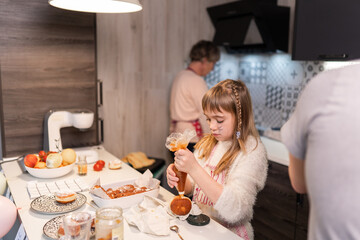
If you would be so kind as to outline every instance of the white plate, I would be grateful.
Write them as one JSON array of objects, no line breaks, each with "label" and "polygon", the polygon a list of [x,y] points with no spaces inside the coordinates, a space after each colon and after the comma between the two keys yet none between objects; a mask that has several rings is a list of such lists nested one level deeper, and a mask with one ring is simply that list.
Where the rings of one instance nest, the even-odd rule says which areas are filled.
[{"label": "white plate", "polygon": [[63,176],[71,172],[75,165],[75,163],[72,163],[72,164],[62,167],[49,169],[49,168],[38,169],[36,168],[32,168],[25,166],[26,169],[32,176],[40,178],[55,178]]},{"label": "white plate", "polygon": [[65,203],[65,204],[57,202],[54,195],[44,195],[33,200],[30,205],[32,210],[45,214],[58,214],[70,212],[75,210],[79,208],[85,204],[87,199],[86,196],[78,192],[75,201],[69,203]]}]

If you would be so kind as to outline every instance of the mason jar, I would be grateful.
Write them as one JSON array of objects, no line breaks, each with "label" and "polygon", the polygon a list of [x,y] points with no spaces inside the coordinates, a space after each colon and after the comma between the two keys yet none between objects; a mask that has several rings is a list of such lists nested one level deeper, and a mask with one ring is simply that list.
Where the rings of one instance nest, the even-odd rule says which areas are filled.
[{"label": "mason jar", "polygon": [[122,208],[118,207],[105,207],[97,209],[96,214],[95,224],[96,234],[96,240],[123,240],[124,230],[124,226],[122,212],[123,214]]}]

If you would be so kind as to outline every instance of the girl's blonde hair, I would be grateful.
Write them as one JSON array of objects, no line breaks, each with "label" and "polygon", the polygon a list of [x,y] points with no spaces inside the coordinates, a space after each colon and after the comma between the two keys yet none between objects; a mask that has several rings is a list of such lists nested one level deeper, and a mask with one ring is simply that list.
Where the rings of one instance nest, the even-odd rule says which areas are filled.
[{"label": "girl's blonde hair", "polygon": [[[203,111],[211,111],[209,112],[218,111],[218,112],[225,111],[230,113],[235,117],[235,121],[232,139],[232,143],[228,151],[224,155],[217,165],[215,170],[215,174],[218,174],[223,171],[228,169],[241,150],[246,154],[245,143],[249,136],[253,136],[257,139],[259,135],[254,122],[251,98],[248,90],[245,84],[239,80],[237,81],[228,79],[218,83],[205,94],[202,100],[202,105]],[[218,142],[212,134],[209,134],[204,137],[196,144],[195,148],[199,150],[200,154],[200,159],[209,159],[212,150]]]}]

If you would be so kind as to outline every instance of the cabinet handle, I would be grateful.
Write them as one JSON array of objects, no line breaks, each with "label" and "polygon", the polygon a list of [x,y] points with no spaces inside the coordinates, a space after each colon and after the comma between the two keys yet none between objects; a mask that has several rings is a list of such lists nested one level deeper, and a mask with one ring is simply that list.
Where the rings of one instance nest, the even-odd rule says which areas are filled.
[{"label": "cabinet handle", "polygon": [[101,80],[97,80],[98,88],[98,107],[102,106],[103,104],[103,82]]},{"label": "cabinet handle", "polygon": [[99,138],[100,143],[103,143],[104,141],[104,120],[101,118],[98,119],[99,123],[100,127],[99,125],[99,133],[100,131],[99,136],[100,140]]},{"label": "cabinet handle", "polygon": [[348,58],[349,57],[348,54],[342,53],[344,54],[335,54],[331,55],[321,54],[317,57],[321,60],[343,60]]}]

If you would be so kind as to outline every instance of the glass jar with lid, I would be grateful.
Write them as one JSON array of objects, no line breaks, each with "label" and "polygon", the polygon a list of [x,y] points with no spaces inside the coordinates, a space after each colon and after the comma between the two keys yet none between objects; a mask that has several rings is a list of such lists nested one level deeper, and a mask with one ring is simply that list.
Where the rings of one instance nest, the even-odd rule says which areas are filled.
[{"label": "glass jar with lid", "polygon": [[122,208],[118,207],[102,207],[104,208],[99,208],[96,212],[95,226],[96,232],[96,240],[123,240],[124,230],[123,218],[122,213],[123,213]]}]

